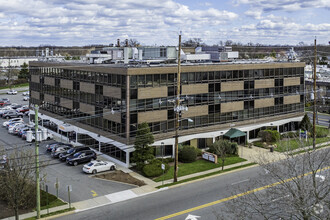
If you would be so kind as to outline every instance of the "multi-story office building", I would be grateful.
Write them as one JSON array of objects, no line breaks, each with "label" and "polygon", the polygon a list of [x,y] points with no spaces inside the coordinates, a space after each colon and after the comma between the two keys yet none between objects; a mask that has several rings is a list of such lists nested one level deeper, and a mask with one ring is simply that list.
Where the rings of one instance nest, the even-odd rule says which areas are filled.
[{"label": "multi-story office building", "polygon": [[[30,88],[31,92],[30,103],[40,105],[40,118],[52,120],[55,124],[50,128],[67,136],[80,143],[88,144],[111,157],[118,163],[129,167],[130,153],[134,151],[133,147],[137,125],[143,122],[148,122],[155,139],[155,152],[157,156],[162,141],[165,146],[165,154],[173,157],[175,121],[174,102],[176,95],[177,65],[137,66],[119,64],[115,65],[107,64],[94,65],[70,63],[30,62],[31,74]],[[182,111],[180,122],[180,143],[186,143],[201,148],[208,146],[232,127],[237,128],[246,133],[246,141],[257,138],[258,131],[267,127],[275,127],[278,131],[283,132],[297,129],[300,120],[304,112],[304,63],[293,62],[263,63],[257,63],[183,64],[181,70],[181,104],[187,107],[188,111]]]}]

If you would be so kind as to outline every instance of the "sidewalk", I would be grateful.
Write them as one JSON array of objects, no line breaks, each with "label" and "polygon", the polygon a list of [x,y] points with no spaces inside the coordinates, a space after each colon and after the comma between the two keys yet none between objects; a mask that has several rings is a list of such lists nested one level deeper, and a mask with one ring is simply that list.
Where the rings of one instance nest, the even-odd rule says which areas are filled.
[{"label": "sidewalk", "polygon": [[[63,210],[69,208],[69,204],[65,205],[64,205],[52,208],[49,209],[49,213],[54,212],[61,210]],[[36,211],[28,213],[20,215],[19,214],[19,219],[24,219],[32,217],[35,217],[37,215],[36,212]],[[13,217],[4,218],[3,220],[15,220],[15,216],[11,216]],[[45,210],[41,210],[40,214],[42,215],[43,214],[47,214],[47,209],[43,209]],[[72,205],[71,207],[73,207]]]},{"label": "sidewalk", "polygon": [[[124,171],[122,172],[128,173],[135,178],[144,181],[146,185],[132,189],[101,196],[87,200],[73,203],[72,202],[71,206],[77,209],[73,212],[78,212],[87,210],[119,202],[154,193],[169,189],[167,188],[158,189],[155,187],[163,185],[162,181],[156,182],[137,173],[129,169],[124,167],[118,166],[118,169]],[[224,170],[235,167],[247,164],[253,162],[258,163],[265,159],[272,162],[286,158],[285,154],[276,151],[272,152],[268,149],[261,148],[257,147],[247,148],[248,147],[239,146],[239,156],[247,160],[243,162],[230,165],[224,167]],[[213,169],[209,170],[184,176],[178,177],[178,181],[179,181],[223,170],[221,167]],[[64,209],[68,208],[68,204],[63,206],[57,207],[49,209],[49,212],[53,212]],[[35,212],[20,215],[20,219],[28,218],[36,215]],[[296,149],[292,153],[312,148],[312,146],[308,146],[308,147]],[[317,144],[316,146],[330,145],[330,141],[325,143]],[[173,179],[164,181],[164,184],[172,183]],[[47,213],[47,210],[42,210],[41,214]],[[4,219],[7,220],[13,220],[14,217]]]}]

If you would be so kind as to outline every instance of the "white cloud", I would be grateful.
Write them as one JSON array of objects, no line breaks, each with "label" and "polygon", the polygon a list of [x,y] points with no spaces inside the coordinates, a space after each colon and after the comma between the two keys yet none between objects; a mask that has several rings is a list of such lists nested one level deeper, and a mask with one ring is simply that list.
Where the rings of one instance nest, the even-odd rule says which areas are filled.
[{"label": "white cloud", "polygon": [[[206,28],[214,31],[212,27],[221,24],[229,23],[238,18],[237,14],[232,12],[213,8],[193,10],[186,5],[180,4],[172,0],[122,0],[118,1],[100,0],[73,0],[69,1],[59,0],[0,0],[0,17],[6,25],[0,25],[0,34],[7,39],[0,44],[7,44],[11,41],[10,45],[15,44],[15,40],[24,39],[24,36],[30,36],[30,40],[34,36],[33,43],[39,41],[39,45],[51,39],[46,37],[52,36],[53,44],[58,44],[64,39],[73,42],[70,44],[90,44],[98,42],[106,43],[112,42],[117,38],[124,36],[132,38],[137,38],[143,43],[150,44],[162,41],[161,44],[171,43],[167,37],[171,36],[176,37],[175,31],[193,28],[191,29],[197,32],[204,33]],[[142,39],[148,39],[144,43]]]},{"label": "white cloud", "polygon": [[323,8],[330,9],[330,0],[232,0],[232,1],[236,7],[242,4],[247,4],[254,8],[259,8],[266,12],[267,11],[283,10],[286,11],[296,11],[301,9],[312,8]]}]

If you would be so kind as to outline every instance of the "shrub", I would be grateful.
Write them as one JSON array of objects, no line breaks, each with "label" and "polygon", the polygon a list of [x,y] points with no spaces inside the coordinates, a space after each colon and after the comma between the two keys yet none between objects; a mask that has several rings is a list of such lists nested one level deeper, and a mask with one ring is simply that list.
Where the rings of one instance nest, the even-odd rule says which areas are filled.
[{"label": "shrub", "polygon": [[195,149],[197,148],[190,146],[183,146],[179,153],[179,157],[178,158],[180,162],[189,163],[196,161],[197,155],[196,151]]},{"label": "shrub", "polygon": [[281,138],[295,138],[299,137],[299,131],[295,131],[297,132],[288,132],[281,135]]},{"label": "shrub", "polygon": [[237,151],[238,147],[237,143],[232,143],[231,145],[229,154],[236,155],[238,155],[238,149]]},{"label": "shrub", "polygon": [[202,156],[202,150],[198,148],[195,148],[196,154],[198,156]]},{"label": "shrub", "polygon": [[262,142],[275,142],[279,140],[280,139],[280,135],[278,131],[274,130],[263,130],[258,133],[258,138],[259,136],[262,140]]},{"label": "shrub", "polygon": [[[153,160],[150,164],[145,165],[143,168],[143,173],[148,177],[155,177],[159,176],[163,174],[163,169],[162,171],[161,166],[162,162],[158,159],[155,159],[157,160]],[[169,170],[169,166],[168,164],[164,162],[165,166],[165,168],[164,172],[167,172],[168,168]]]},{"label": "shrub", "polygon": [[318,138],[327,137],[329,133],[329,129],[326,128],[316,127],[316,137]]}]

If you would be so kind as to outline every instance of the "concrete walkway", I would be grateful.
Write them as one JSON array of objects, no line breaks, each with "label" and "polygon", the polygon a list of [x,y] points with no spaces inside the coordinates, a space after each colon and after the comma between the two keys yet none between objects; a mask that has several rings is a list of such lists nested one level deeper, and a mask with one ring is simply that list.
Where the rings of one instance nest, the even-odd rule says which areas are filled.
[{"label": "concrete walkway", "polygon": [[[36,211],[28,213],[20,215],[19,214],[19,219],[24,219],[34,217],[37,215]],[[49,209],[49,213],[54,212],[61,210],[63,210],[69,208],[69,207],[68,203],[67,205],[64,205],[52,208]],[[48,214],[47,209],[43,210],[42,209],[40,213],[41,215],[44,214]],[[15,216],[11,216],[13,217],[5,218],[2,220],[15,220]],[[73,207],[72,205],[71,207]]]},{"label": "concrete walkway", "polygon": [[[119,202],[154,193],[168,189],[166,188],[158,189],[155,187],[163,185],[162,181],[158,182],[155,182],[150,179],[143,176],[131,170],[124,167],[118,166],[117,169],[129,174],[135,178],[144,181],[146,185],[132,189],[101,196],[91,199],[74,203],[71,205],[76,208],[75,212],[85,211],[86,210]],[[257,147],[247,148],[248,147],[239,146],[239,156],[247,160],[243,162],[226,166],[225,165],[224,170],[235,167],[247,164],[252,162],[259,163],[266,159],[269,161],[275,161],[280,160],[286,158],[286,154],[274,151],[270,153],[270,150]],[[192,174],[184,176],[178,178],[179,181],[199,176],[210,173],[217,172],[223,169],[220,167],[214,169]],[[63,206],[57,207],[49,209],[50,212],[54,212],[60,210],[68,208],[68,204]],[[37,214],[33,212],[22,215],[20,215],[20,219],[31,217]],[[317,146],[330,146],[330,141],[325,143],[319,144]],[[164,184],[171,183],[173,182],[173,179],[164,181]],[[13,220],[14,216],[9,218],[6,218],[6,220]],[[307,150],[313,147],[309,146],[303,149]],[[304,150],[301,148],[291,152],[293,152]],[[48,211],[44,210],[40,213],[44,214]]]}]

